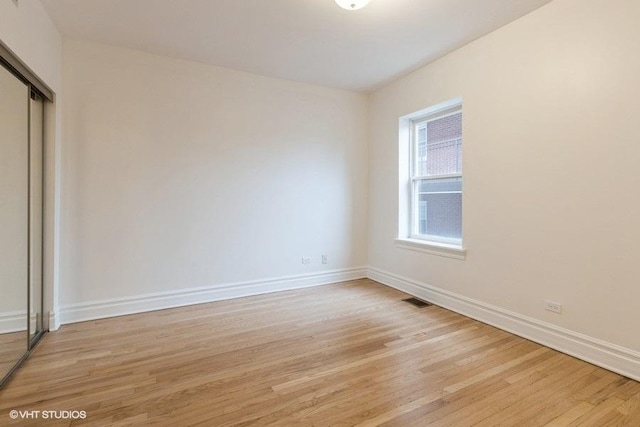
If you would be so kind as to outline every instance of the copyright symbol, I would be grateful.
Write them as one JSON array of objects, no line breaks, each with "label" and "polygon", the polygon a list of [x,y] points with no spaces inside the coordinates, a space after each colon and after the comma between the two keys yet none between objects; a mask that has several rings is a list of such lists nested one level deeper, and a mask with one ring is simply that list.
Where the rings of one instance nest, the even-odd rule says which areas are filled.
[{"label": "copyright symbol", "polygon": [[13,419],[17,419],[19,416],[19,414],[17,410],[11,410],[9,414],[10,418]]}]

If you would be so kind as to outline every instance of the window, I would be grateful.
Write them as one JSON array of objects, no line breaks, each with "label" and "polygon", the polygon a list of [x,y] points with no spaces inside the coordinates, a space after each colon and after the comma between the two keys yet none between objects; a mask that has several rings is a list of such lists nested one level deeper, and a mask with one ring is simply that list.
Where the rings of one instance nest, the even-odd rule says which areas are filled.
[{"label": "window", "polygon": [[401,193],[406,191],[406,197],[400,197],[401,209],[401,222],[406,222],[400,226],[399,240],[408,241],[452,248],[462,248],[462,104],[460,100],[454,100],[410,115],[400,119],[401,133],[400,177]]}]

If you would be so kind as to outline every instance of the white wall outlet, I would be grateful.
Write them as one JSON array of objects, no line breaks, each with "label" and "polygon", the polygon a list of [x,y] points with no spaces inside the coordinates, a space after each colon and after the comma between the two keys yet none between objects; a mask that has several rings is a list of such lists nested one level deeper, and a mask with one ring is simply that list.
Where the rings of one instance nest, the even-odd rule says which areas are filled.
[{"label": "white wall outlet", "polygon": [[562,305],[559,303],[551,301],[545,300],[545,302],[544,306],[545,310],[559,314],[563,313],[562,312]]},{"label": "white wall outlet", "polygon": [[311,258],[309,257],[302,257],[302,264],[311,264]]},{"label": "white wall outlet", "polygon": [[328,264],[328,257],[327,255],[323,255],[321,256],[322,264]]}]

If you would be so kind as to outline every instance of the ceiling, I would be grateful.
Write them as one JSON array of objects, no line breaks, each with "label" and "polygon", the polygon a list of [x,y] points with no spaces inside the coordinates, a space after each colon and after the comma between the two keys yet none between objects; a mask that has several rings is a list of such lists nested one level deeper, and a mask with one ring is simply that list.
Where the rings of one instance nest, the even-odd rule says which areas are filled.
[{"label": "ceiling", "polygon": [[552,0],[371,0],[368,6],[358,11],[347,11],[338,7],[333,0],[41,0],[59,30],[67,36],[137,49],[149,52],[275,77],[364,92],[371,91],[452,51],[538,8]]}]

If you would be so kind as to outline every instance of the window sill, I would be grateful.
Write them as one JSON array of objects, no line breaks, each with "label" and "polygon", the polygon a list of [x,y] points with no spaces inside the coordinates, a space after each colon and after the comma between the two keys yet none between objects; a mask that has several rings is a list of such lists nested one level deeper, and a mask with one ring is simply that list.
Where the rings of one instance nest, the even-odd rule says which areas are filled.
[{"label": "window sill", "polygon": [[466,249],[458,245],[450,244],[406,238],[397,238],[395,241],[396,246],[403,249],[406,249],[439,256],[462,260],[466,259]]}]

